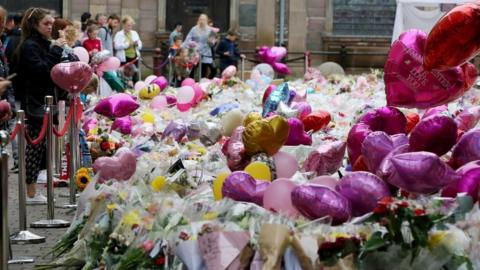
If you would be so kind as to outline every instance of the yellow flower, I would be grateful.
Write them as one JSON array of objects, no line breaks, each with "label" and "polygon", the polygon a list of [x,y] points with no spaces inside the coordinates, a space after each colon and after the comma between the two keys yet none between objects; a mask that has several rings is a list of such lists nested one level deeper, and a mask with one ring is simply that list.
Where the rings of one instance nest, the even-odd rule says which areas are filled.
[{"label": "yellow flower", "polygon": [[445,238],[447,234],[447,232],[445,231],[436,231],[429,236],[428,243],[428,247],[431,249],[441,244]]},{"label": "yellow flower", "polygon": [[129,227],[140,224],[141,219],[140,218],[138,211],[133,210],[126,213],[124,215],[122,219],[122,223]]},{"label": "yellow flower", "polygon": [[328,236],[331,237],[332,239],[343,238],[349,238],[352,236],[345,233],[337,232],[333,232],[335,233],[332,233]]},{"label": "yellow flower", "polygon": [[121,200],[126,201],[126,200],[128,196],[128,192],[124,191],[120,191],[119,193],[118,191],[118,196]]},{"label": "yellow flower", "polygon": [[203,220],[208,221],[215,220],[218,216],[218,212],[208,212],[203,215]]},{"label": "yellow flower", "polygon": [[155,192],[159,192],[165,186],[166,182],[165,177],[161,176],[157,176],[151,183],[151,187]]},{"label": "yellow flower", "polygon": [[113,211],[114,210],[118,207],[117,206],[116,204],[108,204],[106,207],[109,214],[111,214]]},{"label": "yellow flower", "polygon": [[84,190],[91,180],[90,173],[89,175],[88,170],[85,169],[85,171],[79,172],[77,172],[75,180],[76,186],[77,184],[78,189],[83,190]]}]

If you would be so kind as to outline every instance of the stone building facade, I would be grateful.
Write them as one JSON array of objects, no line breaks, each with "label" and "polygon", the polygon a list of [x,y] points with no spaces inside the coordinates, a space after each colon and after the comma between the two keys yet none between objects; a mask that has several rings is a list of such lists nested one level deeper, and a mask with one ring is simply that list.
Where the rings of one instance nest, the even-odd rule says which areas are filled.
[{"label": "stone building facade", "polygon": [[[317,52],[316,57],[319,61],[331,60],[341,62],[346,66],[358,65],[377,66],[383,64],[384,54],[388,51],[395,13],[395,0],[285,0],[284,44],[290,52],[303,52],[307,50]],[[172,29],[168,29],[177,21],[184,21],[184,35],[200,13],[206,13],[213,17],[214,24],[220,27],[223,33],[230,27],[236,27],[242,34],[241,49],[246,50],[253,50],[256,46],[278,44],[279,40],[280,18],[280,0],[56,0],[47,1],[53,8],[58,7],[58,12],[65,17],[78,20],[83,12],[88,11],[93,14],[102,13],[113,13],[132,16],[137,22],[136,28],[147,48],[156,48]],[[340,59],[339,55],[324,56],[318,51],[338,51],[343,48],[350,53],[355,53],[359,55],[348,55]],[[8,2],[12,2],[17,7],[23,3],[26,7],[33,1],[21,0],[6,0],[8,9]],[[361,52],[373,52],[379,54],[362,56]]]}]

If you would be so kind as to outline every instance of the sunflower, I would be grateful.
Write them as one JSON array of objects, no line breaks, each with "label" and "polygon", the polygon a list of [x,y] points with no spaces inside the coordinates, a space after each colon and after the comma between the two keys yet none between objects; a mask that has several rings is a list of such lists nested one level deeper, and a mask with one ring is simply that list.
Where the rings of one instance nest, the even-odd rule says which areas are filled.
[{"label": "sunflower", "polygon": [[91,174],[90,176],[91,169],[84,168],[80,168],[76,173],[76,179],[75,181],[78,189],[83,191],[90,182],[91,180]]}]

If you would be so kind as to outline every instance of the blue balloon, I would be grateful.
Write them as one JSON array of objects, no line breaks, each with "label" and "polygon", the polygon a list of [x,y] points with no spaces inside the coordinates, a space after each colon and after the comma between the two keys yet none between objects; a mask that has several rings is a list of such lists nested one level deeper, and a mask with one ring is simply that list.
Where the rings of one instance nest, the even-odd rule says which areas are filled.
[{"label": "blue balloon", "polygon": [[285,84],[280,85],[277,87],[275,89],[268,97],[263,107],[262,117],[266,117],[269,113],[276,111],[279,105],[282,101],[286,104],[288,104],[290,99],[290,91],[287,83],[283,83]]},{"label": "blue balloon", "polygon": [[233,109],[235,109],[239,107],[240,106],[236,103],[226,103],[217,107],[210,112],[210,115],[215,116],[219,114],[222,114],[227,112]]},{"label": "blue balloon", "polygon": [[315,93],[315,90],[312,88],[308,88],[307,90],[307,94],[311,94]]},{"label": "blue balloon", "polygon": [[296,92],[292,90],[290,90],[289,95],[289,99],[287,105],[290,105],[293,100],[295,97],[296,96]]}]

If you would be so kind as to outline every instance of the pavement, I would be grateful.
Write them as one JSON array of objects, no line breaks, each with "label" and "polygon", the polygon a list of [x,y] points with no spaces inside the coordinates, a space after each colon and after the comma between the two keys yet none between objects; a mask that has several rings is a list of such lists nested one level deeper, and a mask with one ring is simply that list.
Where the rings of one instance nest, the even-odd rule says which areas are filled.
[{"label": "pavement", "polygon": [[[68,228],[46,229],[38,229],[30,228],[30,223],[37,221],[42,220],[47,218],[47,205],[31,206],[27,206],[27,230],[40,236],[46,237],[46,242],[41,244],[16,245],[12,245],[12,249],[13,257],[29,257],[35,260],[34,264],[12,265],[14,264],[9,265],[9,270],[34,269],[35,263],[45,263],[50,261],[51,257],[43,258],[43,257],[63,235]],[[17,232],[19,227],[18,190],[18,174],[14,174],[10,173],[9,180],[9,199],[8,203],[9,223],[9,227],[11,234]],[[59,195],[67,196],[69,193],[69,188],[54,188],[54,190],[56,201],[56,205],[64,205],[68,203],[68,197],[63,197]],[[55,219],[62,219],[71,222],[75,213],[71,210],[58,208],[55,208]],[[37,186],[37,191],[40,192],[46,196],[46,188],[44,184]]]}]

